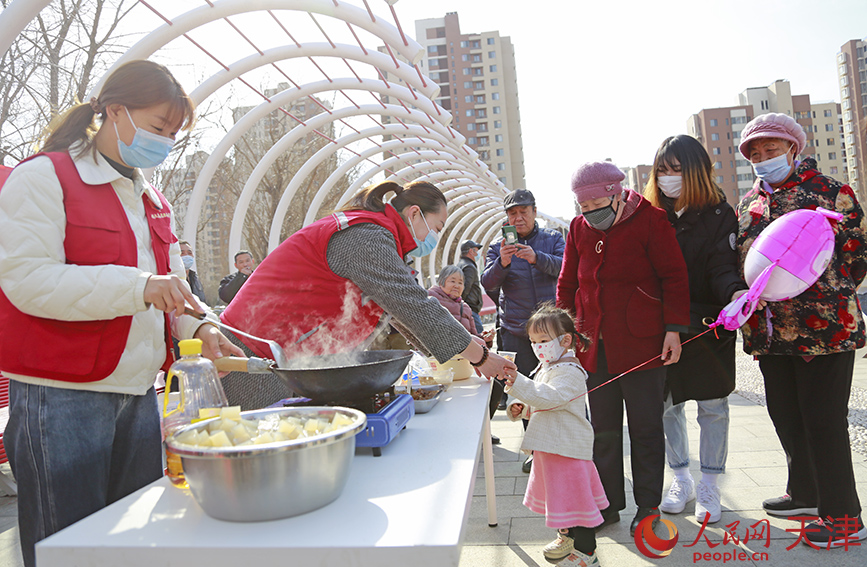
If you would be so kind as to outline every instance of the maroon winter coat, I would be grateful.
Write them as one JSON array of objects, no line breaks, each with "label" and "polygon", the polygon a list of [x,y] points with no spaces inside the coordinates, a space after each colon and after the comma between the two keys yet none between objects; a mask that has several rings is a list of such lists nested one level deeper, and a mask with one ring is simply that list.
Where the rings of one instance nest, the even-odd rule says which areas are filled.
[{"label": "maroon winter coat", "polygon": [[618,374],[655,357],[654,361],[640,368],[644,370],[663,365],[660,359],[665,331],[688,332],[690,302],[687,269],[674,230],[663,211],[654,207],[638,193],[628,190],[624,213],[621,219],[607,231],[594,230],[580,215],[572,221],[557,287],[557,306],[574,313],[578,329],[593,340],[586,352],[577,353],[586,371],[596,372],[598,337],[604,338],[609,373]]}]

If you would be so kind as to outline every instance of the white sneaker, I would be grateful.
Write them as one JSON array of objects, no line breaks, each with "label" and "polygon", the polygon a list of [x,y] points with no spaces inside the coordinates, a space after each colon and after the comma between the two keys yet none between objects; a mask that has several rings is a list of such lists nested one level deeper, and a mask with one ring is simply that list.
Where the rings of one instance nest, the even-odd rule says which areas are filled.
[{"label": "white sneaker", "polygon": [[565,566],[570,567],[599,567],[600,565],[598,558],[595,552],[590,555],[585,554],[575,549],[573,549],[570,555],[556,565],[559,567]]},{"label": "white sneaker", "polygon": [[573,539],[568,534],[560,531],[557,538],[543,548],[543,554],[546,558],[555,560],[564,558],[572,552],[573,548]]},{"label": "white sneaker", "polygon": [[697,500],[695,508],[695,512],[696,518],[699,523],[703,523],[706,515],[709,515],[708,523],[714,523],[719,521],[721,517],[720,491],[717,485],[710,485],[699,481],[697,489]]},{"label": "white sneaker", "polygon": [[675,477],[666,496],[660,504],[659,509],[667,513],[674,514],[678,514],[682,512],[688,502],[696,498],[695,482],[691,476],[684,479]]}]

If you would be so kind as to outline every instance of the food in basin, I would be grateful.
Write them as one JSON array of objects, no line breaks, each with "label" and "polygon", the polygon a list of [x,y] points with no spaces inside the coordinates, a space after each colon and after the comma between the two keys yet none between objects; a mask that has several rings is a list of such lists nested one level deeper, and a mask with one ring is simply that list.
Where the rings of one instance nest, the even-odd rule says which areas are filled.
[{"label": "food in basin", "polygon": [[236,413],[229,409],[218,417],[180,428],[165,440],[169,449],[181,457],[186,480],[195,499],[207,514],[217,519],[233,521],[265,521],[299,515],[319,508],[335,500],[341,493],[348,478],[355,448],[355,435],[366,426],[366,414],[354,409],[341,407],[268,408]]}]

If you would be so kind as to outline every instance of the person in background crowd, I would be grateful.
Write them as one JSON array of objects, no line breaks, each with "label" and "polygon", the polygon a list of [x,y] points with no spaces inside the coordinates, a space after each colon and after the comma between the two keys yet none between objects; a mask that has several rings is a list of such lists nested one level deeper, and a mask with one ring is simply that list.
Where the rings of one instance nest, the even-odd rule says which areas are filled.
[{"label": "person in background crowd", "polygon": [[[588,384],[591,419],[595,434],[594,457],[610,505],[603,513],[603,526],[619,521],[619,511],[626,507],[624,479],[623,408],[625,402],[629,433],[634,497],[638,510],[629,528],[632,535],[643,518],[659,515],[664,476],[665,440],[662,420],[666,366],[677,362],[681,352],[679,333],[689,330],[689,286],[687,270],[672,227],[664,211],[654,207],[638,193],[621,187],[624,174],[609,161],[583,164],[572,176],[572,188],[582,213],[571,222],[562,271],[557,286],[557,305],[574,314],[579,330],[593,341],[587,350],[576,354],[589,374]],[[605,382],[626,371],[624,376],[603,386]]]},{"label": "person in background crowd", "polygon": [[[674,514],[681,513],[689,501],[697,498],[695,513],[697,522],[718,522],[721,516],[720,493],[716,480],[725,470],[729,424],[728,396],[735,388],[735,332],[720,328],[684,345],[679,362],[667,368],[664,422],[667,461],[676,476],[660,506],[661,511]],[[675,229],[678,244],[685,260],[689,277],[690,321],[689,334],[681,339],[685,342],[706,330],[724,306],[748,287],[739,276],[735,239],[737,221],[733,208],[726,202],[725,195],[713,181],[713,164],[701,143],[686,134],[666,138],[657,151],[644,195],[651,204],[664,210]],[[700,433],[700,462],[702,477],[697,488],[689,469],[689,447],[684,406],[686,400],[696,400]]]},{"label": "person in background crowd", "polygon": [[609,504],[593,460],[593,429],[586,416],[585,397],[587,374],[573,352],[587,346],[587,338],[578,334],[570,314],[547,303],[530,317],[527,327],[534,352],[541,364],[534,379],[508,371],[506,381],[513,398],[506,412],[510,419],[526,418],[530,420],[521,447],[522,451],[535,451],[535,464],[532,468],[523,503],[531,510],[546,516],[546,526],[558,529],[557,538],[543,548],[543,555],[551,561],[566,558],[557,565],[577,567],[598,567],[600,563],[596,554],[595,527],[603,522],[602,512]]},{"label": "person in background crowd", "polygon": [[50,125],[40,153],[18,164],[0,191],[0,368],[9,380],[9,419],[3,439],[18,488],[18,528],[25,567],[34,567],[36,543],[160,478],[163,473],[160,421],[154,384],[158,371],[171,363],[171,336],[201,339],[207,358],[240,353],[214,326],[184,314],[186,304],[205,312],[187,285],[176,237],[172,234],[172,211],[166,198],[146,181],[140,169],[157,166],[168,156],[179,130],[191,128],[195,108],[179,83],[163,65],[137,59],[121,65],[108,76],[98,97],[73,107]]},{"label": "person in background crowd", "polygon": [[193,268],[195,260],[192,248],[189,242],[181,239],[178,243],[180,247],[181,255],[181,259],[184,265],[186,272],[186,278],[193,294],[197,296],[203,303],[206,303],[205,294],[202,284],[198,277],[196,272]]},{"label": "person in background crowd", "polygon": [[[508,225],[516,227],[518,239],[515,244],[506,244],[502,238],[489,248],[484,271],[481,278],[482,285],[488,290],[499,288],[500,337],[504,351],[516,352],[515,361],[519,371],[526,376],[538,365],[526,329],[526,324],[532,314],[541,304],[555,299],[557,282],[562,263],[565,244],[562,234],[554,230],[539,228],[536,218],[537,213],[535,199],[530,190],[516,189],[504,198],[504,207],[508,220]],[[532,462],[531,454],[522,466],[523,472],[529,472]]]},{"label": "person in background crowd", "polygon": [[867,222],[852,188],[820,173],[814,158],[796,159],[806,146],[806,133],[796,121],[785,114],[771,113],[758,116],[744,127],[739,150],[751,162],[758,180],[737,206],[739,223],[737,241],[742,276],[747,253],[756,238],[772,221],[791,211],[821,207],[844,214],[843,220],[831,223],[836,234],[834,253],[820,279],[800,295],[784,301],[770,302],[751,316],[742,328],[744,352],[757,357],[764,380],[768,411],[788,460],[787,494],[763,501],[765,513],[781,517],[818,515],[818,520],[804,528],[805,543],[823,547],[846,545],[867,538],[854,478],[847,417],[856,349],[865,346],[865,326],[855,293],[867,273]]},{"label": "person in background crowd", "polygon": [[226,276],[221,281],[219,289],[219,298],[227,304],[230,303],[255,269],[256,265],[251,252],[246,250],[241,250],[234,255],[234,262],[237,272]]},{"label": "person in background crowd", "polygon": [[464,288],[462,296],[463,300],[468,304],[472,311],[472,315],[477,333],[481,334],[483,330],[480,314],[483,304],[483,300],[482,291],[479,278],[479,270],[476,261],[481,245],[471,240],[467,240],[461,244],[461,256],[458,265],[462,270],[464,282]]}]

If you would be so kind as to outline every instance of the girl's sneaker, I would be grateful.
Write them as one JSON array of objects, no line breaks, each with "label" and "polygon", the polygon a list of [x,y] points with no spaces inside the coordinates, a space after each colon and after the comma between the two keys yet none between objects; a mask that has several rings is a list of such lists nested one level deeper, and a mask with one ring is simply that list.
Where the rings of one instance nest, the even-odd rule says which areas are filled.
[{"label": "girl's sneaker", "polygon": [[590,555],[585,554],[574,548],[570,554],[562,561],[557,564],[558,566],[577,567],[599,567],[600,565],[597,555],[594,553]]},{"label": "girl's sneaker", "polygon": [[556,560],[564,558],[573,551],[573,539],[568,534],[568,530],[559,530],[557,539],[556,539],[543,548],[543,555],[548,559]]}]

